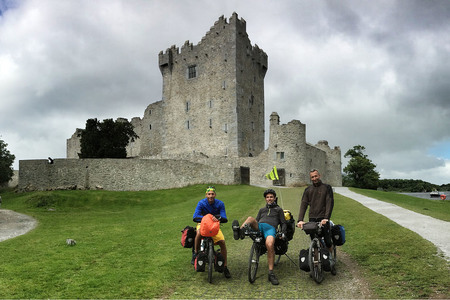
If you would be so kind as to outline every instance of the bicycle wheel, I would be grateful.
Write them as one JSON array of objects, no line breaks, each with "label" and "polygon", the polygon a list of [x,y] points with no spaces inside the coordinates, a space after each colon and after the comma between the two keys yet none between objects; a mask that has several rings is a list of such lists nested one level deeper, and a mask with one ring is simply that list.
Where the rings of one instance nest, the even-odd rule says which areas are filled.
[{"label": "bicycle wheel", "polygon": [[214,246],[212,240],[209,240],[208,243],[208,279],[209,283],[212,283],[212,277],[214,265]]},{"label": "bicycle wheel", "polygon": [[249,262],[248,271],[248,278],[250,283],[254,283],[255,279],[256,279],[256,275],[259,263],[260,250],[260,246],[256,243],[254,242],[252,245],[250,252]]},{"label": "bicycle wheel", "polygon": [[321,263],[320,252],[320,243],[317,239],[313,239],[310,246],[309,251],[310,276],[319,284],[323,281],[323,272]]},{"label": "bicycle wheel", "polygon": [[337,273],[336,266],[337,260],[336,251],[336,247],[337,246],[333,245],[333,257],[334,261],[333,265],[331,269],[331,273],[332,275],[336,275]]}]

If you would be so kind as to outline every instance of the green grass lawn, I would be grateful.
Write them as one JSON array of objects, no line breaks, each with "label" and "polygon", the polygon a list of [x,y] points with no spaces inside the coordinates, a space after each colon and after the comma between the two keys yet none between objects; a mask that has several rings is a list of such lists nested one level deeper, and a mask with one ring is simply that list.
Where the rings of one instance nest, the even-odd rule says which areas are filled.
[{"label": "green grass lawn", "polygon": [[[180,245],[181,229],[188,225],[193,225],[192,216],[196,204],[204,195],[204,186],[197,185],[179,189],[144,192],[68,191],[22,193],[2,192],[3,203],[2,208],[17,211],[35,217],[39,223],[37,228],[25,235],[0,243],[0,298],[95,298],[99,299],[124,298],[210,298],[215,294],[202,294],[206,284],[206,274],[195,273],[189,263],[190,249],[183,249]],[[450,297],[449,288],[450,284],[448,263],[436,254],[436,247],[416,234],[369,210],[355,201],[336,194],[333,221],[345,225],[348,242],[340,248],[349,254],[357,263],[370,284],[376,298],[409,298]],[[290,292],[280,284],[278,290],[266,284],[267,278],[257,280],[261,290],[275,293],[253,294],[257,286],[249,284],[246,277],[240,278],[236,271],[240,268],[245,270],[249,248],[243,254],[237,249],[244,241],[233,241],[230,223],[223,227],[230,253],[230,268],[234,274],[232,281],[216,280],[217,285],[225,291],[216,297],[233,298],[233,284],[240,284],[246,297],[260,298],[267,294],[271,298]],[[262,188],[242,185],[224,186],[217,185],[217,198],[225,201],[228,217],[242,221],[249,215],[254,216],[263,203]],[[339,282],[339,275],[334,277],[328,276],[322,285],[317,285],[308,278],[299,277],[299,272],[288,265],[280,268],[280,275],[296,278],[297,294],[289,294],[286,298],[312,298],[325,289],[330,282]],[[282,189],[281,202],[297,217],[302,188]],[[305,243],[306,237],[297,232],[291,247],[300,240]],[[70,247],[64,244],[67,238],[75,239],[78,245]]]}]

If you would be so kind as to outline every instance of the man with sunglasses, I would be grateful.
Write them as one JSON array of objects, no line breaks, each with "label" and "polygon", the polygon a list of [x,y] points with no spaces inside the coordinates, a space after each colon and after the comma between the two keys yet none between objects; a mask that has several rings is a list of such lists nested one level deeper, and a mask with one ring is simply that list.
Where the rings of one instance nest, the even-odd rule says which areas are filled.
[{"label": "man with sunglasses", "polygon": [[[195,258],[198,253],[198,249],[200,248],[201,236],[200,231],[201,221],[203,217],[208,214],[213,215],[213,221],[219,221],[222,223],[228,222],[226,214],[224,202],[216,198],[216,190],[214,186],[209,186],[206,190],[206,197],[198,202],[193,217],[194,222],[197,222],[197,233],[195,239],[194,247],[194,251],[191,264],[194,264]],[[226,278],[231,278],[231,275],[227,267],[227,250],[224,236],[220,228],[219,231],[216,235],[212,237],[215,245],[219,245],[221,253],[224,259],[224,269],[223,273]]]}]

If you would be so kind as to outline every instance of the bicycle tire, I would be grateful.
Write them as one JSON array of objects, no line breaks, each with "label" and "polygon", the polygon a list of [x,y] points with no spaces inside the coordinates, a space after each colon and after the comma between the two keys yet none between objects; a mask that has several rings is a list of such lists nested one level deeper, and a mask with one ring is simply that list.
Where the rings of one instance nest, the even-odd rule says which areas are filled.
[{"label": "bicycle tire", "polygon": [[212,283],[212,277],[214,265],[214,246],[212,240],[209,240],[208,243],[208,279],[209,283]]},{"label": "bicycle tire", "polygon": [[337,246],[333,245],[333,253],[334,263],[331,269],[331,273],[332,275],[336,275],[337,273],[336,266],[337,260],[336,251],[336,247]]},{"label": "bicycle tire", "polygon": [[255,241],[252,245],[250,252],[249,262],[248,271],[248,278],[250,283],[254,283],[259,264],[260,251],[260,247]]},{"label": "bicycle tire", "polygon": [[319,285],[323,280],[324,279],[323,272],[321,263],[320,250],[320,244],[319,240],[316,238],[310,243],[309,254],[310,275]]}]

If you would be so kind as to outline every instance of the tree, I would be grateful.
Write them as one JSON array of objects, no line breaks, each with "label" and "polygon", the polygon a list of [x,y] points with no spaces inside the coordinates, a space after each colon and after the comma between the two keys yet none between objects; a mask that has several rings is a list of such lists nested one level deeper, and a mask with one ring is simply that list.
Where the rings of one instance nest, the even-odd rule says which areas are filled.
[{"label": "tree", "polygon": [[13,172],[12,163],[13,165],[15,159],[15,155],[11,154],[7,148],[5,148],[9,145],[2,140],[0,140],[0,185],[9,182],[13,176]]},{"label": "tree", "polygon": [[346,175],[344,177],[344,185],[356,187],[358,188],[375,189],[378,187],[379,173],[375,171],[376,165],[364,154],[365,146],[357,145],[350,149],[345,153],[344,157],[351,157],[349,161],[347,166],[343,170]]},{"label": "tree", "polygon": [[80,142],[81,144],[81,153],[78,154],[80,158],[125,158],[127,154],[126,151],[126,147],[130,141],[133,141],[140,137],[134,132],[134,128],[132,124],[126,120],[122,119],[115,121],[111,119],[106,119],[101,122],[96,119],[88,119],[86,123],[86,128],[82,130],[80,134],[81,138]]}]

